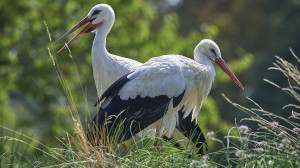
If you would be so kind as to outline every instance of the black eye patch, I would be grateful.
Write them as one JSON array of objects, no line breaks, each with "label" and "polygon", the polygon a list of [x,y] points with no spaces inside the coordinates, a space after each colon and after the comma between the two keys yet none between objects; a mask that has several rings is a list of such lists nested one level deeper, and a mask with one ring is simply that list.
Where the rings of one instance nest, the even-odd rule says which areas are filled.
[{"label": "black eye patch", "polygon": [[216,55],[216,51],[215,50],[210,48],[210,51],[215,55]]},{"label": "black eye patch", "polygon": [[102,11],[100,10],[95,10],[92,14],[92,16],[100,13]]}]

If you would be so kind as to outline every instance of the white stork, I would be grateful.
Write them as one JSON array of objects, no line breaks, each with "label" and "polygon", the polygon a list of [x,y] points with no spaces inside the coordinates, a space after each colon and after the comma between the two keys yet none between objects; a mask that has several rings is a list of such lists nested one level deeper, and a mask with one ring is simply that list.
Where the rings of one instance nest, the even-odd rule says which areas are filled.
[{"label": "white stork", "polygon": [[[194,129],[197,122],[197,117],[203,103],[210,91],[215,75],[215,70],[211,61],[214,61],[242,90],[244,89],[242,85],[229,68],[222,58],[220,50],[216,43],[211,40],[205,39],[200,42],[194,50],[194,60],[180,55],[168,55],[152,58],[142,65],[138,67],[132,72],[120,78],[107,89],[100,98],[101,106],[98,113],[93,120],[93,130],[98,130],[105,126],[106,130],[110,130],[115,133],[116,129],[120,129],[119,140],[126,140],[138,133],[144,134],[151,130],[155,130],[160,134],[164,133],[168,137],[175,136],[173,132],[176,127],[180,130],[180,126],[191,132],[187,129]],[[90,129],[88,136],[93,139],[96,134]],[[117,126],[122,122],[123,123],[121,129]]]},{"label": "white stork", "polygon": [[[114,82],[121,77],[135,70],[137,67],[142,65],[141,63],[134,60],[114,55],[108,52],[106,48],[106,39],[109,32],[113,25],[115,19],[115,15],[113,9],[109,5],[105,4],[98,4],[91,9],[87,16],[55,42],[54,45],[58,43],[73,32],[86,24],[88,24],[77,34],[63,47],[58,51],[59,54],[64,48],[83,34],[89,32],[96,32],[92,48],[92,55],[93,73],[95,81],[97,92],[100,98],[104,90],[105,90]],[[193,133],[193,142],[197,144],[198,149],[202,143],[205,142],[205,138],[202,133],[201,129],[195,121],[190,122],[191,115],[186,118],[182,118],[183,114],[182,111],[179,111],[180,119],[178,124],[175,130],[184,134],[185,137],[190,137]]]},{"label": "white stork", "polygon": [[115,15],[113,9],[109,5],[105,4],[98,4],[91,9],[87,16],[83,19],[76,25],[70,30],[66,33],[57,41],[53,44],[55,45],[67,36],[73,32],[87,23],[89,23],[62,48],[58,52],[58,53],[62,51],[69,44],[75,40],[79,37],[84,33],[91,32],[95,32],[96,34],[93,42],[92,51],[92,55],[93,73],[95,81],[97,91],[99,96],[101,97],[102,91],[106,90],[109,86],[119,78],[124,75],[132,71],[137,67],[141,65],[141,63],[134,60],[114,55],[108,52],[106,48],[106,40],[107,36],[113,25],[115,19]]}]

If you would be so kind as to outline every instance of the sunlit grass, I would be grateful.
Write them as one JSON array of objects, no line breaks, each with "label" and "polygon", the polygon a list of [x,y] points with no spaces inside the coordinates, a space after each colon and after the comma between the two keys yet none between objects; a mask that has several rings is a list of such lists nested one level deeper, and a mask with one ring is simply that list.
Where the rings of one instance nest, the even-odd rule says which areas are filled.
[{"label": "sunlit grass", "polygon": [[[247,99],[256,107],[252,108],[248,108],[230,101],[225,95],[223,95],[227,101],[250,116],[250,117],[242,119],[242,121],[248,121],[256,123],[259,129],[254,130],[244,125],[235,127],[239,132],[239,136],[230,136],[230,131],[227,137],[227,157],[231,154],[236,156],[227,159],[238,165],[244,166],[267,167],[298,167],[300,163],[299,154],[300,156],[300,128],[299,120],[300,113],[298,112],[300,108],[300,97],[299,93],[300,85],[300,74],[296,66],[277,56],[277,60],[273,65],[275,66],[268,69],[273,70],[277,70],[284,74],[288,82],[288,87],[281,87],[274,83],[266,79],[263,79],[270,84],[280,89],[291,96],[299,104],[288,104],[282,108],[290,108],[290,116],[287,118],[282,117],[264,109],[250,98]],[[231,139],[237,139],[241,142],[239,144],[231,143]],[[290,50],[295,59],[300,63],[300,59]]]},{"label": "sunlit grass", "polygon": [[[299,131],[300,126],[299,121],[300,97],[299,93],[300,85],[300,74],[296,66],[278,57],[271,70],[276,70],[282,72],[286,77],[289,84],[287,87],[281,87],[265,78],[265,81],[282,90],[296,100],[297,104],[288,104],[284,108],[291,108],[290,117],[286,118],[277,115],[264,109],[250,98],[247,99],[254,104],[255,108],[248,108],[233,102],[223,94],[225,99],[234,106],[246,113],[248,117],[241,119],[257,123],[258,129],[251,128],[236,121],[236,126],[228,130],[228,135],[222,139],[217,139],[212,131],[205,136],[210,141],[221,144],[223,147],[215,151],[209,151],[203,156],[192,153],[187,146],[180,150],[174,146],[175,141],[164,141],[162,137],[158,136],[153,140],[148,137],[142,138],[136,138],[134,142],[131,139],[124,143],[118,143],[111,137],[103,135],[106,131],[102,131],[101,137],[96,146],[91,145],[86,136],[86,131],[88,120],[90,114],[85,91],[82,86],[81,82],[79,83],[84,101],[86,106],[85,111],[78,111],[78,106],[74,100],[72,92],[68,86],[68,82],[60,68],[60,66],[53,49],[48,48],[49,55],[61,84],[69,103],[69,112],[73,122],[73,128],[72,133],[66,132],[64,137],[58,137],[58,147],[50,147],[38,141],[31,137],[3,126],[0,126],[2,130],[6,130],[14,135],[8,136],[0,135],[0,167],[297,167],[300,163],[299,159],[300,151]],[[69,49],[69,58],[73,63],[80,82],[80,78],[70,50]],[[86,118],[80,120],[79,113],[86,113]],[[154,145],[157,141],[161,142],[163,146],[158,147]],[[36,151],[34,155],[28,155],[30,149]],[[300,63],[300,59],[291,51],[296,60]],[[233,135],[233,131],[238,132],[238,136]],[[47,28],[50,40],[51,42],[51,36]],[[125,143],[127,147],[123,147]]]}]

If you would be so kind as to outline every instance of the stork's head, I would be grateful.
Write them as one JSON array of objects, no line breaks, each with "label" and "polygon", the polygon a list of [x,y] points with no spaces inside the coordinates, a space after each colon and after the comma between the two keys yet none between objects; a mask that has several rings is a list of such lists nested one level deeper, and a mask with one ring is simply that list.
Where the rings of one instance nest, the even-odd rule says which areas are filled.
[{"label": "stork's head", "polygon": [[201,41],[200,42],[196,47],[194,51],[194,57],[197,62],[201,63],[207,58],[212,61],[216,63],[234,82],[243,90],[244,90],[244,88],[240,82],[233,73],[225,62],[222,58],[221,56],[221,52],[217,44],[211,40],[207,39],[205,39]]},{"label": "stork's head", "polygon": [[203,58],[208,57],[210,61],[215,61],[216,59],[221,57],[221,52],[217,44],[211,40],[207,39],[205,39],[201,41],[200,42],[196,47],[194,51],[194,56],[196,61],[202,61]]},{"label": "stork's head", "polygon": [[90,11],[86,17],[88,21],[86,22],[91,22],[89,23],[93,26],[87,31],[85,32],[90,32],[95,30],[103,24],[107,24],[111,23],[111,27],[115,19],[115,15],[113,10],[109,5],[105,4],[99,4],[95,6],[90,10]]},{"label": "stork's head", "polygon": [[68,42],[63,48],[58,51],[58,53],[63,50],[66,46],[79,37],[84,33],[93,32],[93,31],[97,31],[99,27],[103,27],[105,24],[105,26],[107,30],[105,31],[109,31],[111,28],[115,19],[115,15],[113,10],[109,5],[105,4],[98,4],[91,9],[87,16],[83,19],[76,25],[61,37],[60,39],[56,41],[53,45],[55,45],[70,34],[87,23],[88,23],[85,27]]}]

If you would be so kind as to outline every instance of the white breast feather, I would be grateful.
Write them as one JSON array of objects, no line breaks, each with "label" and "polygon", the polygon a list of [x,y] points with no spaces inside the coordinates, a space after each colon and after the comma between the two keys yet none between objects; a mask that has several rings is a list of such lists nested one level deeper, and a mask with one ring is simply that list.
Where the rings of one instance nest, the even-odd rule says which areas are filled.
[{"label": "white breast feather", "polygon": [[185,112],[184,118],[192,111],[192,120],[196,119],[203,103],[209,93],[215,74],[215,72],[212,64],[205,66],[185,57],[174,55],[168,55],[164,56],[153,58],[141,66],[137,68],[135,72],[128,77],[132,80],[123,86],[119,93],[120,98],[124,100],[133,99],[138,95],[142,97],[149,97],[153,98],[157,96],[164,95],[168,96],[170,98],[179,96],[185,90],[185,95],[180,103],[177,107],[173,108],[173,103],[171,103],[165,116],[160,120],[152,124],[142,131],[140,134],[151,132],[158,127],[160,128],[160,133],[166,133],[167,137],[171,135],[175,127],[178,120],[178,110],[183,106],[185,106],[184,112]]},{"label": "white breast feather", "polygon": [[[92,54],[93,72],[94,77],[99,98],[102,94],[104,90],[105,91],[111,84],[124,75],[128,74],[129,73],[134,70],[141,65],[142,65],[142,63],[126,58],[121,57],[119,56],[113,55],[109,53],[101,51],[101,52],[97,51],[96,52]],[[102,54],[103,55],[98,55],[98,53]]]}]

